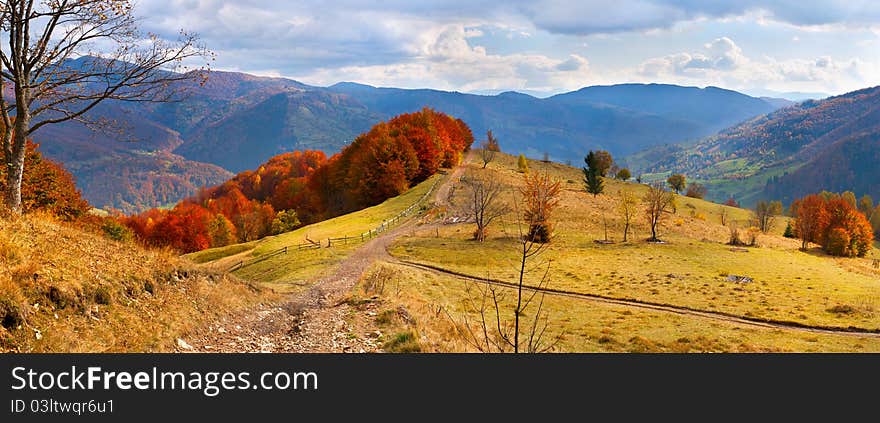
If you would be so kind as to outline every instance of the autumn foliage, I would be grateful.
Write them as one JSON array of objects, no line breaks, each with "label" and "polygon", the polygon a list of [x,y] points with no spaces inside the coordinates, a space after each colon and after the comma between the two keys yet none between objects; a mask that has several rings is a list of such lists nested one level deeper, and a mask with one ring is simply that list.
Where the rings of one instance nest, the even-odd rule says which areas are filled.
[{"label": "autumn foliage", "polygon": [[[30,212],[38,210],[48,211],[64,220],[74,220],[83,216],[89,211],[90,207],[87,201],[83,199],[80,192],[76,187],[73,176],[60,165],[43,157],[38,150],[39,145],[28,141],[26,146],[25,165],[22,181],[22,208],[24,212]],[[6,192],[6,177],[4,168],[0,165],[0,192]]]},{"label": "autumn foliage", "polygon": [[195,196],[180,203],[171,210],[154,210],[121,219],[143,242],[153,246],[169,246],[184,252],[254,240],[295,226],[290,223],[308,224],[371,206],[403,193],[413,185],[426,179],[443,167],[455,167],[474,140],[465,122],[426,108],[418,112],[400,115],[387,122],[380,123],[359,136],[339,153],[329,158],[321,151],[298,151],[280,154],[253,171],[245,171],[221,185],[203,190]]},{"label": "autumn foliage", "polygon": [[802,249],[806,249],[810,242],[818,244],[829,254],[848,257],[864,257],[870,249],[874,239],[872,228],[867,218],[847,199],[838,195],[824,195],[813,194],[794,201],[791,206],[791,211],[795,219],[794,231],[802,242]]},{"label": "autumn foliage", "polygon": [[551,214],[559,205],[561,189],[561,182],[552,178],[548,174],[536,172],[525,176],[525,184],[521,191],[525,206],[524,219],[529,228],[526,238],[529,242],[540,243],[549,243],[553,235],[553,226],[551,218]]}]

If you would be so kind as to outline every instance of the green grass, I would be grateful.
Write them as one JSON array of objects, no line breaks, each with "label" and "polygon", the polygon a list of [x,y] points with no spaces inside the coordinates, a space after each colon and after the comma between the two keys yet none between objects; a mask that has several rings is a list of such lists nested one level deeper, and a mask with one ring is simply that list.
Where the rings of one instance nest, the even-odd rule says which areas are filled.
[{"label": "green grass", "polygon": [[[706,179],[697,181],[705,184],[709,191],[708,198],[718,201],[724,201],[732,195],[742,206],[751,206],[761,199],[762,194],[768,180],[776,176],[781,176],[785,173],[792,173],[802,166],[802,164],[768,167],[764,168],[756,167],[737,167],[742,159],[720,162],[710,170],[710,174]],[[736,169],[746,175],[740,179],[721,178],[716,175],[728,174]]]},{"label": "green grass", "polygon": [[394,353],[414,353],[421,352],[421,348],[415,334],[411,331],[408,331],[395,334],[392,339],[383,345],[383,349],[387,352]]},{"label": "green grass", "polygon": [[399,196],[387,200],[379,205],[303,227],[284,234],[265,238],[258,243],[255,250],[255,256],[276,250],[285,246],[299,244],[306,242],[306,238],[323,241],[326,245],[327,238],[358,237],[363,233],[375,228],[387,220],[392,218],[414,203],[430,189],[433,183],[444,175],[435,175]]},{"label": "green grass", "polygon": [[[332,274],[338,264],[360,245],[360,235],[375,228],[384,222],[394,217],[424,196],[436,181],[444,176],[438,174],[412,188],[402,195],[389,199],[378,205],[345,215],[303,227],[290,232],[247,243],[212,249],[188,255],[190,259],[209,266],[213,263],[221,263],[227,268],[232,266],[235,262],[252,260],[285,247],[291,247],[305,243],[307,238],[320,243],[326,248],[300,250],[289,248],[287,254],[279,255],[243,268],[234,272],[238,276],[249,280],[266,284],[281,292],[297,291],[306,288],[315,278]],[[346,236],[358,238],[344,243],[336,242],[332,248],[327,248],[327,238],[340,238]],[[226,262],[222,259],[251,250],[250,254],[245,254],[235,257],[234,262]]]}]

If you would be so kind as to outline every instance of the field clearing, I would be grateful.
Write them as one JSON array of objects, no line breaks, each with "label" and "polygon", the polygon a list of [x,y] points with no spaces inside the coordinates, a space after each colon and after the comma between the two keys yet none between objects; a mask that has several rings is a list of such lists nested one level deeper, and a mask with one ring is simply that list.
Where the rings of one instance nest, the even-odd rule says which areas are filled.
[{"label": "field clearing", "polygon": [[[563,334],[554,351],[602,352],[869,352],[880,352],[880,338],[851,335],[818,334],[797,330],[761,328],[668,313],[548,295],[543,300],[550,324],[547,339],[553,339],[558,334]],[[456,278],[417,270],[393,264],[379,264],[372,269],[373,274],[383,268],[385,272],[394,272],[396,283],[385,287],[382,297],[386,302],[403,307],[413,316],[422,351],[449,352],[478,351],[459,335],[466,313],[471,323],[480,322],[479,316],[464,306],[464,299],[480,300],[475,283],[470,291],[466,290],[466,283]],[[501,302],[502,317],[512,318],[514,290],[501,289],[504,298]],[[528,311],[522,320],[530,323],[532,316]]]},{"label": "field clearing", "polygon": [[[722,209],[738,226],[747,227],[748,211],[679,196],[676,214],[670,217],[661,234],[667,244],[651,244],[644,241],[648,236],[641,213],[636,218],[638,222],[629,242],[604,245],[593,242],[604,238],[603,214],[608,223],[609,239],[622,239],[622,224],[616,211],[617,193],[629,188],[640,196],[646,186],[606,180],[606,193],[595,198],[581,190],[578,170],[559,165],[530,162],[531,170],[543,168],[564,182],[561,206],[555,213],[557,237],[540,259],[551,262],[551,288],[576,292],[679,306],[752,318],[830,327],[852,327],[870,330],[880,329],[880,272],[870,267],[870,259],[831,258],[818,249],[806,253],[798,251],[799,242],[780,237],[786,219],[780,218],[770,234],[760,234],[757,239],[759,247],[733,248],[724,244],[729,238],[729,230],[720,224]],[[482,244],[470,240],[473,224],[448,225],[439,230],[419,231],[399,240],[390,251],[395,257],[480,277],[514,281],[516,276],[517,242],[518,230],[512,214],[490,229],[490,238]],[[516,188],[522,179],[508,162],[491,168],[492,176]],[[754,280],[749,283],[730,282],[729,275],[747,276]],[[540,276],[536,271],[526,284],[535,284]]]}]

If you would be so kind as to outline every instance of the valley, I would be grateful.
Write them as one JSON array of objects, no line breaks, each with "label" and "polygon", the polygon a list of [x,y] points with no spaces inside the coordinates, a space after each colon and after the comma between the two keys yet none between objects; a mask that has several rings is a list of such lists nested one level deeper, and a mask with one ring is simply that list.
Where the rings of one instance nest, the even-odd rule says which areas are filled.
[{"label": "valley", "polygon": [[773,111],[785,103],[773,102],[714,87],[700,88],[660,84],[626,84],[590,87],[542,99],[510,91],[490,96],[437,90],[382,88],[345,82],[326,87],[311,86],[290,79],[259,77],[242,73],[213,71],[207,74],[206,83],[181,82],[174,88],[181,93],[181,100],[167,103],[129,103],[109,100],[90,112],[90,119],[105,122],[97,129],[74,121],[48,126],[33,135],[47,157],[62,162],[74,175],[86,199],[97,208],[116,209],[128,214],[175,203],[196,193],[200,187],[218,185],[235,173],[256,168],[271,157],[296,150],[319,150],[331,156],[379,121],[430,107],[464,120],[477,135],[493,129],[507,152],[539,158],[545,155],[559,162],[581,163],[585,151],[602,148],[620,157],[659,145],[700,139],[737,123]]}]

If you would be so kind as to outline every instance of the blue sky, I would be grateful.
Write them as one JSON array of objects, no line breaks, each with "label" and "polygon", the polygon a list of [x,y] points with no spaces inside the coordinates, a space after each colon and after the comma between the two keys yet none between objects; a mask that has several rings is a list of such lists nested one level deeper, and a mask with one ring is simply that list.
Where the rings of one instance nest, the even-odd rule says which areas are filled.
[{"label": "blue sky", "polygon": [[342,81],[408,88],[430,88],[468,92],[491,92],[510,90],[547,94],[573,90],[584,86],[630,82],[657,82],[699,86],[713,85],[759,95],[775,92],[812,92],[837,94],[880,84],[880,1],[662,1],[658,0],[572,1],[555,0],[465,1],[342,0],[338,2],[249,0],[141,0],[136,10],[144,29],[171,38],[182,29],[197,32],[216,55],[215,69],[293,78],[310,84],[327,85]]}]

